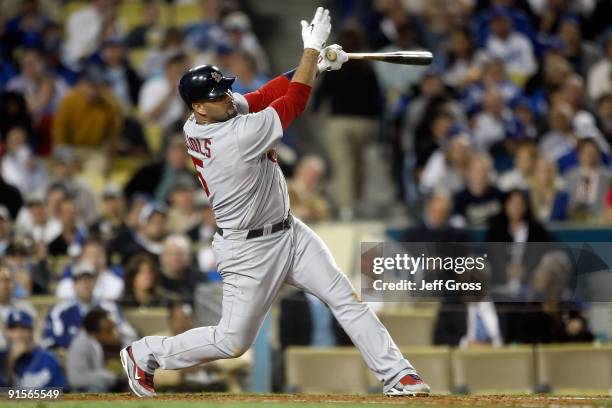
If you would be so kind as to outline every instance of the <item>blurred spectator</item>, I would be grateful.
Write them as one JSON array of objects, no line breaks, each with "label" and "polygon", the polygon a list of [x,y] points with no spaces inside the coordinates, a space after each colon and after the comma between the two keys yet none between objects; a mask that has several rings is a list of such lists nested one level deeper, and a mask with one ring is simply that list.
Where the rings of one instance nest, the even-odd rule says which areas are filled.
[{"label": "blurred spectator", "polygon": [[[66,146],[55,148],[53,156],[53,174],[54,184],[63,189],[66,195],[74,198],[77,208],[77,215],[78,219],[88,225],[94,222],[97,217],[97,203],[91,188],[86,184],[77,179],[81,170],[81,162],[73,149]],[[92,158],[83,156],[84,162]]]},{"label": "blurred spectator", "polygon": [[531,205],[534,211],[535,216],[540,222],[559,221],[564,221],[567,217],[568,194],[564,191],[562,181],[557,175],[556,164],[541,155],[536,162],[532,177],[529,180]]},{"label": "blurred spectator", "polygon": [[5,334],[8,341],[8,347],[0,353],[0,365],[5,368],[0,373],[0,384],[4,387],[42,388],[51,387],[66,388],[67,384],[59,363],[52,353],[43,349],[35,344],[33,335],[34,319],[30,314],[23,310],[15,309],[9,314],[6,324]]},{"label": "blurred spectator", "polygon": [[482,54],[478,52],[473,40],[471,32],[466,28],[458,28],[451,33],[449,48],[447,55],[446,67],[444,75],[444,79],[447,84],[453,87],[461,89],[477,81],[480,77],[480,65],[483,58]]},{"label": "blurred spectator", "polygon": [[[70,90],[62,100],[54,117],[53,126],[53,142],[55,147],[67,145],[79,150],[87,161],[86,164],[91,168],[94,164],[102,167],[91,171],[99,172],[106,170],[108,155],[116,149],[123,120],[120,105],[105,85],[103,75],[98,66],[90,65],[83,72],[76,86]],[[113,1],[111,0],[97,0],[101,1]]]},{"label": "blurred spectator", "polygon": [[[23,202],[22,196],[18,188],[8,183],[3,177],[0,173],[0,204],[6,207],[9,212],[9,214],[12,219],[16,218],[22,206]],[[0,156],[0,165],[3,159],[2,156]]]},{"label": "blurred spectator", "polygon": [[[222,22],[224,33],[224,42],[231,48],[237,49],[242,52],[246,53],[250,57],[249,61],[255,73],[264,74],[268,74],[270,68],[268,58],[264,50],[260,44],[257,38],[251,30],[251,23],[249,17],[241,11],[235,11],[228,14],[224,17]],[[240,79],[240,74],[237,78]]]},{"label": "blurred spectator", "polygon": [[42,34],[45,27],[49,22],[49,19],[39,7],[39,1],[35,0],[24,0],[18,2],[18,8],[17,13],[14,17],[7,21],[5,26],[6,38],[5,38],[8,55],[12,54],[13,50],[21,46],[34,47],[40,47],[43,43],[43,39]]},{"label": "blurred spectator", "polygon": [[149,78],[143,85],[140,91],[139,98],[138,107],[144,118],[160,126],[167,130],[173,123],[182,118],[185,110],[185,105],[178,93],[178,81],[187,68],[188,61],[186,55],[181,53],[176,53],[168,58],[165,63],[164,75]]},{"label": "blurred spectator", "polygon": [[59,219],[62,225],[62,231],[60,235],[48,244],[49,254],[53,256],[67,256],[76,257],[80,255],[87,235],[87,229],[83,226],[79,225],[75,199],[70,198],[64,198],[60,203],[58,213]]},{"label": "blurred spectator", "polygon": [[438,312],[434,326],[433,339],[433,345],[441,345],[467,347],[476,347],[491,346],[498,347],[503,344],[503,335],[499,317],[494,303],[489,301],[480,301],[478,302],[456,303],[443,303]]},{"label": "blurred spectator", "polygon": [[172,187],[177,179],[182,175],[193,177],[192,173],[187,169],[187,155],[183,136],[177,133],[171,137],[165,149],[163,160],[147,164],[135,172],[125,187],[124,191],[126,198],[131,199],[137,193],[145,193],[153,197],[158,201],[165,202]]},{"label": "blurred spectator", "polygon": [[14,295],[15,284],[11,267],[4,261],[0,261],[0,329],[3,329],[7,321],[11,311],[17,309],[24,310],[34,317],[36,314],[35,310],[31,303],[27,299],[17,298]]},{"label": "blurred spectator", "polygon": [[483,151],[489,151],[493,144],[502,141],[508,136],[511,131],[511,127],[516,125],[516,120],[511,109],[506,106],[502,95],[496,88],[488,88],[483,95],[482,106],[483,110],[472,119],[474,123],[473,128],[474,143],[477,149]]},{"label": "blurred spectator", "polygon": [[20,212],[16,222],[15,229],[17,234],[30,236],[37,245],[42,245],[46,246],[61,233],[62,229],[61,223],[56,219],[52,219],[45,204],[45,196],[43,192],[34,192],[26,193],[25,205]]},{"label": "blurred spectator", "polygon": [[125,220],[126,224],[129,229],[137,229],[139,225],[140,215],[142,209],[152,201],[152,197],[148,194],[144,193],[134,193],[130,198],[128,202],[129,204],[127,214]]},{"label": "blurred spectator", "polygon": [[557,97],[569,103],[573,109],[575,113],[572,119],[572,126],[577,137],[580,138],[596,138],[604,154],[610,154],[610,145],[604,140],[596,122],[596,119],[587,103],[585,96],[585,86],[583,78],[577,75],[572,75],[565,79],[559,92],[558,95],[553,95],[551,98]]},{"label": "blurred spectator", "polygon": [[601,153],[598,144],[592,139],[584,139],[579,142],[578,148],[579,160],[579,166],[566,175],[567,189],[569,196],[569,216],[572,220],[577,221],[598,222],[603,214],[605,196],[612,182],[612,176],[609,170],[602,165],[601,160]]},{"label": "blurred spectator", "polygon": [[196,284],[200,278],[192,266],[192,250],[190,242],[185,235],[175,234],[167,237],[163,243],[163,249],[160,255],[160,292],[161,296],[164,301],[183,301],[192,302]]},{"label": "blurred spectator", "polygon": [[66,33],[66,38],[63,50],[63,58],[65,63],[74,67],[78,67],[82,59],[87,57],[97,50],[104,39],[122,34],[122,30],[118,20],[117,2],[114,0],[94,0],[92,3],[73,12],[69,17],[65,25]]},{"label": "blurred spectator", "polygon": [[77,262],[66,270],[65,274],[59,281],[56,288],[56,297],[63,299],[71,299],[75,298],[75,292],[73,274],[73,269],[82,267],[82,265],[89,265],[93,266],[96,274],[96,283],[93,294],[95,299],[116,301],[120,299],[122,295],[124,287],[124,281],[118,272],[108,267],[106,255],[104,248],[100,242],[93,239],[88,239],[83,246],[82,252]]},{"label": "blurred spectator", "polygon": [[590,67],[587,78],[588,95],[591,101],[597,101],[602,95],[612,93],[612,80],[610,72],[612,71],[612,29],[605,34],[603,42],[604,57]]},{"label": "blurred spectator", "polygon": [[180,175],[173,184],[168,196],[169,207],[168,214],[168,227],[171,232],[178,233],[185,233],[197,224],[200,218],[200,213],[195,205],[195,198],[197,194],[203,194],[198,189],[194,176]]},{"label": "blurred spectator", "polygon": [[507,324],[507,341],[512,342],[538,344],[545,343],[588,342],[593,341],[594,337],[579,304],[565,301],[571,276],[571,263],[565,253],[560,251],[553,251],[540,256],[541,260],[535,269],[530,282],[530,292],[527,299],[527,303],[516,304],[515,308],[508,313]]},{"label": "blurred spectator", "polygon": [[[17,74],[17,72],[12,62],[4,56],[2,51],[0,48],[0,89],[3,89],[8,81]],[[0,27],[2,24],[3,19],[0,19]],[[1,31],[0,32],[0,39],[2,38]]]},{"label": "blurred spectator", "polygon": [[[413,85],[417,84],[427,69],[426,67],[413,67],[413,69],[405,70],[401,65],[387,64],[374,64],[373,67],[384,96],[389,106],[393,105],[400,94],[407,93]],[[418,36],[416,27],[408,22],[404,22],[396,26],[397,36],[393,42],[377,51],[380,52],[390,52],[423,48],[415,42]]]},{"label": "blurred spectator", "polygon": [[26,298],[31,295],[36,294],[47,294],[49,290],[49,285],[52,279],[52,272],[47,261],[47,252],[45,247],[39,243],[38,245],[28,236],[14,238],[6,251],[4,259],[7,264],[11,269],[14,283],[14,296],[22,298]]},{"label": "blurred spectator", "polygon": [[304,157],[296,167],[293,178],[288,183],[288,188],[291,205],[291,210],[295,215],[306,223],[322,221],[326,220],[329,216],[329,205],[326,198],[321,193],[321,179],[325,176],[326,168],[324,161],[318,156],[313,155]]},{"label": "blurred spectator", "polygon": [[471,159],[475,154],[468,135],[464,133],[460,133],[456,135],[449,135],[443,145],[432,154],[422,170],[420,177],[420,186],[421,192],[426,193],[436,189],[442,189],[447,191],[451,194],[455,194],[463,189],[465,185],[465,179],[467,175]]},{"label": "blurred spectator", "polygon": [[130,113],[132,107],[137,105],[139,93],[142,82],[139,76],[132,67],[126,55],[126,46],[122,39],[114,38],[105,41],[97,58],[93,58],[94,62],[99,64],[106,83],[114,96],[115,100],[121,104],[126,114]]},{"label": "blurred spectator", "polygon": [[125,221],[126,213],[126,205],[123,193],[119,186],[113,183],[109,183],[104,188],[102,194],[102,198],[101,215],[90,228],[90,233],[105,243],[107,243],[121,234],[125,232],[128,228]]},{"label": "blurred spectator", "polygon": [[247,93],[255,91],[265,84],[269,80],[266,76],[259,74],[256,67],[254,58],[248,52],[241,50],[232,51],[229,60],[228,68],[231,73],[236,76],[236,80],[232,86],[232,91],[243,95]]},{"label": "blurred spectator", "polygon": [[492,59],[483,62],[482,73],[478,80],[463,90],[460,100],[464,108],[467,115],[473,115],[481,110],[485,92],[489,89],[495,89],[502,95],[504,102],[510,103],[516,100],[521,94],[520,88],[508,79],[506,70],[502,60],[498,59]]},{"label": "blurred spectator", "polygon": [[159,44],[148,48],[146,56],[142,64],[139,68],[139,71],[142,77],[146,79],[159,75],[163,75],[166,62],[173,56],[179,54],[183,49],[183,37],[181,31],[175,27],[168,27],[164,32]]},{"label": "blurred spectator", "polygon": [[534,113],[539,117],[545,117],[549,112],[552,95],[559,90],[563,83],[572,73],[572,68],[568,61],[562,56],[554,52],[549,52],[544,54],[541,64],[540,70],[536,75],[532,76],[525,85],[525,93],[529,96],[530,104],[534,110]]},{"label": "blurred spectator", "polygon": [[[414,130],[414,153],[416,157],[416,165],[417,169],[422,168],[427,162],[435,151],[444,144],[446,138],[453,129],[457,119],[447,104],[447,100],[442,98],[432,98],[426,108],[420,122]],[[439,77],[434,80],[439,81]]]},{"label": "blurred spectator", "polygon": [[[332,194],[340,216],[344,220],[353,219],[355,203],[359,201],[360,192],[359,187],[368,182],[361,167],[367,147],[374,141],[378,127],[377,117],[382,111],[380,88],[372,67],[367,61],[356,61],[345,66],[343,70],[326,72],[314,96],[314,104],[316,108],[329,99],[331,106],[331,114],[327,120],[325,139],[330,157],[332,178]],[[348,53],[362,51],[365,46],[365,38],[360,26],[344,26],[339,34],[338,41]],[[369,96],[365,99],[361,98],[364,94]],[[361,84],[357,88],[354,84]],[[358,99],[361,103],[355,104]]]},{"label": "blurred spectator", "polygon": [[[539,149],[541,154],[558,165],[561,158],[573,151],[575,147],[575,138],[571,122],[574,113],[570,105],[559,101],[557,104],[553,105],[548,116],[548,125],[549,129],[541,138],[539,144]],[[564,169],[560,169],[562,173]]]},{"label": "blurred spectator", "polygon": [[185,41],[190,48],[200,51],[207,51],[216,50],[218,46],[223,43],[223,29],[221,24],[222,0],[199,0],[201,8],[201,16],[199,21],[185,28]]},{"label": "blurred spectator", "polygon": [[553,239],[541,223],[534,217],[531,208],[528,195],[525,191],[514,189],[506,193],[503,203],[503,207],[498,215],[490,220],[485,239],[485,242],[549,242]]},{"label": "blurred spectator", "polygon": [[77,392],[102,392],[123,391],[126,381],[119,375],[105,368],[104,348],[120,345],[116,325],[104,309],[93,309],[84,316],[82,328],[69,346],[66,359],[66,371],[71,390]]},{"label": "blurred spectator", "polygon": [[79,267],[73,268],[72,272],[76,297],[71,300],[63,300],[52,307],[45,321],[42,336],[42,342],[45,348],[62,348],[67,349],[74,338],[79,332],[82,325],[83,318],[91,309],[100,308],[105,309],[118,328],[122,344],[128,344],[136,338],[136,332],[122,316],[119,308],[114,302],[104,301],[94,298],[93,294],[96,283],[96,273],[94,265],[79,264]]},{"label": "blurred spectator", "polygon": [[573,67],[575,72],[581,75],[585,79],[590,69],[600,57],[600,52],[594,45],[582,37],[582,34],[579,20],[575,17],[565,17],[560,24],[558,34],[562,44],[561,53],[570,63]]},{"label": "blurred spectator", "polygon": [[538,118],[532,108],[530,100],[525,97],[519,97],[511,102],[510,106],[512,108],[517,121],[518,128],[523,131],[521,137],[534,140],[538,137]]},{"label": "blurred spectator", "polygon": [[502,60],[506,69],[512,80],[521,85],[537,70],[537,62],[534,57],[533,48],[529,38],[515,29],[510,13],[505,7],[495,7],[491,12],[490,28],[491,34],[486,43],[486,51],[494,57]]},{"label": "blurred spectator", "polygon": [[0,205],[0,256],[5,254],[10,244],[13,237],[12,234],[12,226],[10,214],[8,210],[4,205]]},{"label": "blurred spectator", "polygon": [[612,144],[612,92],[610,92],[601,96],[597,102],[597,113],[599,121],[602,125],[602,129],[606,137],[609,144]]},{"label": "blurred spectator", "polygon": [[498,180],[497,185],[502,191],[508,191],[514,189],[529,190],[529,181],[533,175],[536,162],[538,155],[537,147],[532,142],[523,142],[518,146],[514,155],[514,167],[501,175]]},{"label": "blurred spectator", "polygon": [[304,346],[323,347],[344,346],[353,345],[326,305],[313,295],[300,290],[292,292],[281,298],[279,328],[280,344],[283,351],[290,346]]},{"label": "blurred spectator", "polygon": [[215,275],[216,279],[220,277],[217,271],[217,261],[212,246],[213,237],[216,232],[216,222],[213,210],[210,202],[203,192],[199,192],[196,197],[195,205],[200,213],[200,218],[198,223],[186,233],[193,245],[198,268],[200,272],[205,274],[209,280]]},{"label": "blurred spectator", "polygon": [[125,266],[125,289],[123,293],[122,305],[126,307],[148,307],[159,306],[161,303],[161,298],[159,286],[159,272],[156,260],[146,253],[133,255]]},{"label": "blurred spectator", "polygon": [[2,117],[2,121],[0,121],[0,142],[4,142],[6,135],[11,128],[16,127],[20,127],[26,129],[31,140],[32,132],[32,119],[28,109],[26,100],[22,94],[14,91],[4,91],[0,93],[0,117]]},{"label": "blurred spectator", "polygon": [[53,114],[67,90],[67,84],[54,73],[47,69],[46,65],[40,50],[32,48],[23,51],[19,59],[20,75],[13,78],[7,83],[6,89],[22,93],[27,101],[28,107],[31,114],[35,121],[40,121],[45,116],[49,116]]},{"label": "blurred spectator", "polygon": [[128,47],[133,48],[146,47],[159,42],[162,38],[163,32],[160,22],[160,8],[157,0],[141,0],[142,8],[140,15],[143,20],[133,28],[131,30],[126,37],[126,43]]},{"label": "blurred spectator", "polygon": [[153,203],[144,206],[140,212],[138,223],[133,229],[130,229],[119,235],[113,240],[109,242],[107,252],[112,262],[125,265],[133,255],[143,252],[153,255],[156,259],[161,254],[163,246],[163,240],[166,235],[168,230],[167,223],[167,210],[166,206]]},{"label": "blurred spectator", "polygon": [[417,224],[417,225],[406,230],[402,236],[399,242],[468,242],[470,240],[466,233],[459,229],[452,227],[449,223],[449,219],[453,206],[452,197],[447,191],[441,190],[435,190],[429,194],[425,203],[422,217]]},{"label": "blurred spectator", "polygon": [[25,129],[19,127],[15,127],[7,131],[4,156],[1,161],[1,173],[3,178],[10,184],[18,188],[24,195],[30,192],[45,188],[48,181],[47,170],[42,160],[35,156],[27,142],[28,135]]},{"label": "blurred spectator", "polygon": [[492,163],[490,157],[485,154],[479,154],[474,156],[470,162],[466,179],[466,189],[455,194],[453,216],[455,225],[481,226],[485,224],[489,218],[498,213],[501,209],[502,194],[491,182],[493,175]]}]

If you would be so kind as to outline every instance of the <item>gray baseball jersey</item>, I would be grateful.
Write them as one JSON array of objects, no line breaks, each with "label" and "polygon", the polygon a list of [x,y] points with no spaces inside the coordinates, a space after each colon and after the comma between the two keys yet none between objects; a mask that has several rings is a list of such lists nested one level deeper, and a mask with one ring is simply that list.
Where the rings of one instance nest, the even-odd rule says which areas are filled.
[{"label": "gray baseball jersey", "polygon": [[249,239],[242,232],[281,221],[288,214],[289,204],[285,180],[274,157],[269,157],[267,153],[282,136],[281,122],[275,110],[269,107],[257,113],[249,113],[245,97],[235,94],[239,115],[225,122],[206,125],[197,125],[193,117],[188,120],[184,127],[186,142],[202,184],[212,203],[218,225],[224,229],[224,235],[214,234],[213,247],[223,281],[222,317],[216,326],[198,327],[176,336],[148,336],[132,344],[132,351],[138,366],[150,372],[160,367],[164,369],[180,369],[220,359],[236,357],[245,352],[253,342],[265,317],[282,286],[286,283],[312,293],[326,304],[354,343],[362,353],[365,361],[388,391],[405,375],[416,372],[409,362],[405,359],[385,328],[367,304],[359,301],[349,280],[339,269],[326,245],[312,230],[296,218],[289,229]]},{"label": "gray baseball jersey", "polygon": [[186,121],[183,129],[189,154],[192,158],[199,179],[212,204],[218,227],[225,229],[244,230],[258,228],[279,222],[287,216],[289,208],[289,199],[285,180],[274,153],[269,151],[282,136],[283,130],[277,113],[271,106],[257,113],[248,114],[248,103],[242,95],[233,93],[239,114],[233,118],[224,122],[203,125],[197,124],[193,115]]}]

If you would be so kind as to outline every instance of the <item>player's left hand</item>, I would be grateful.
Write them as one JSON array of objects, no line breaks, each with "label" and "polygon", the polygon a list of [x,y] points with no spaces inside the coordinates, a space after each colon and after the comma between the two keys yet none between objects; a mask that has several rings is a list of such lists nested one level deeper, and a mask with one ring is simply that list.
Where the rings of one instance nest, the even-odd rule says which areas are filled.
[{"label": "player's left hand", "polygon": [[[317,65],[319,73],[326,71],[340,70],[343,64],[349,59],[347,53],[343,51],[341,46],[337,44],[333,44],[322,49],[318,58]],[[332,61],[328,58],[327,53],[331,50],[337,55],[334,61]]]}]

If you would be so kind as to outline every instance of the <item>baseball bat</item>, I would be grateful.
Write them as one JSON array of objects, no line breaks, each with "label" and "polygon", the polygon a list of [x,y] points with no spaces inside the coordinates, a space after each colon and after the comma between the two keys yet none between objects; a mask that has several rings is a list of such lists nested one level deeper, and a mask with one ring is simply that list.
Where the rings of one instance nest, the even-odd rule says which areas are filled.
[{"label": "baseball bat", "polygon": [[[408,65],[427,66],[431,64],[433,60],[433,54],[428,51],[395,51],[397,52],[373,53],[347,53],[348,59],[356,59],[378,61],[396,64]],[[337,57],[335,50],[329,49],[326,54],[327,58],[331,61],[335,61]]]}]

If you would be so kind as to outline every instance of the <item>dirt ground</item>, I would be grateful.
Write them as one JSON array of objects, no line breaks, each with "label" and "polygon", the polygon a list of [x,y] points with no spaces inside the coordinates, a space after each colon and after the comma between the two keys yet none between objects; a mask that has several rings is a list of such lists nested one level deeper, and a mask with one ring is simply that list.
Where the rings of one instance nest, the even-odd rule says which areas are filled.
[{"label": "dirt ground", "polygon": [[[194,402],[219,403],[274,404],[292,403],[325,404],[377,404],[402,405],[413,404],[421,406],[502,406],[515,407],[568,406],[605,406],[612,407],[612,398],[606,395],[596,396],[557,396],[523,395],[518,396],[504,395],[469,396],[441,396],[443,395],[424,397],[389,397],[374,395],[316,395],[294,394],[265,394],[261,395],[247,394],[160,394],[154,401]],[[134,401],[139,399],[131,394],[66,394],[63,401]]]}]

